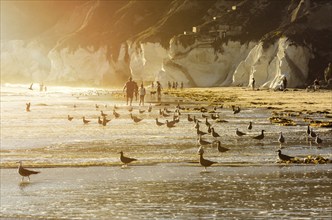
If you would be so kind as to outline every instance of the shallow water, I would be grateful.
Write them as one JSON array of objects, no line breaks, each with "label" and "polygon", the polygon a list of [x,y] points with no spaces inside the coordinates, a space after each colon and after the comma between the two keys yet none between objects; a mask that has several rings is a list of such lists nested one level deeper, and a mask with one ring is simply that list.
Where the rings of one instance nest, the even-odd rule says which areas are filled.
[{"label": "shallow water", "polygon": [[[313,128],[324,141],[320,146],[307,140],[305,133],[307,123],[303,119],[306,115],[294,119],[299,125],[288,127],[271,124],[268,119],[271,115],[271,109],[242,109],[239,114],[234,115],[229,105],[217,112],[228,123],[217,123],[210,118],[209,121],[221,136],[220,140],[223,146],[231,150],[220,154],[215,147],[205,147],[205,157],[219,163],[204,172],[198,164],[196,133],[193,122],[187,122],[187,114],[194,115],[202,121],[202,113],[192,110],[199,104],[180,104],[190,109],[182,112],[179,122],[175,128],[159,127],[154,123],[157,116],[161,122],[171,118],[159,116],[159,110],[165,106],[154,106],[155,97],[146,97],[153,102],[153,112],[140,114],[136,101],[132,114],[144,119],[136,124],[130,118],[128,109],[123,100],[110,95],[116,90],[102,90],[81,88],[49,87],[47,92],[31,91],[27,89],[29,85],[2,85],[1,90],[1,168],[17,167],[16,162],[20,160],[28,167],[34,167],[42,173],[31,177],[31,183],[20,183],[20,178],[15,169],[1,169],[1,217],[92,219],[124,218],[137,219],[163,219],[176,218],[180,219],[233,217],[238,218],[331,218],[331,164],[315,165],[277,165],[278,133],[282,131],[286,139],[283,152],[300,158],[310,155],[318,155],[332,159],[332,137],[330,128]],[[139,159],[130,168],[121,170],[118,152],[122,150],[128,156]],[[107,126],[101,126],[96,122],[101,110],[108,114],[112,120]],[[112,115],[113,105],[119,106],[120,119],[115,119]],[[262,129],[266,131],[264,140],[258,141],[251,138],[259,134]],[[238,138],[235,133],[236,128],[248,134]],[[309,116],[315,119],[323,119],[324,115],[317,113]],[[24,111],[26,102],[31,102],[31,112]],[[248,121],[253,121],[253,131],[247,131]],[[92,121],[87,125],[83,125],[82,116]],[[213,141],[211,135],[203,135],[204,140]],[[71,122],[67,120],[67,114],[75,117]],[[167,108],[174,111],[175,107],[172,103]],[[202,122],[201,129],[206,132],[207,128]],[[97,110],[95,104],[100,106]]]},{"label": "shallow water", "polygon": [[264,167],[260,166],[253,167],[249,166],[237,167],[210,167],[206,173],[198,166],[189,166],[185,164],[160,164],[152,166],[133,166],[123,169],[119,167],[58,168],[48,169],[43,169],[41,174],[33,176],[30,183],[19,183],[19,177],[10,169],[1,170],[1,217],[55,219],[53,218],[76,219],[189,219],[218,219],[222,218],[287,219],[293,218],[300,219],[330,219],[332,211],[332,170],[331,164],[318,166],[283,166],[277,165]]}]

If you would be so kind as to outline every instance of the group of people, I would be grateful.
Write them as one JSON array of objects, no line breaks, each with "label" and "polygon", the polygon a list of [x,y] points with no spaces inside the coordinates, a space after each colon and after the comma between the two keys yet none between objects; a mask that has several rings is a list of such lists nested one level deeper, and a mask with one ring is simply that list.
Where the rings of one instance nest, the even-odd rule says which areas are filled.
[{"label": "group of people", "polygon": [[[177,89],[178,87],[178,82],[174,81],[173,82],[172,84],[169,80],[168,82],[168,89]],[[183,82],[180,83],[180,88],[183,89]]]},{"label": "group of people", "polygon": [[[127,106],[129,102],[129,104],[131,107],[134,95],[137,102],[137,97],[139,94],[139,107],[140,105],[144,106],[144,101],[146,93],[146,88],[145,90],[144,86],[142,82],[139,88],[137,82],[133,81],[131,76],[125,84],[123,88],[123,91],[126,91],[126,100]],[[157,81],[156,90],[157,88],[158,101],[160,101],[161,97],[161,93],[162,87],[159,81]],[[154,84],[152,82],[152,89],[154,88]]]}]

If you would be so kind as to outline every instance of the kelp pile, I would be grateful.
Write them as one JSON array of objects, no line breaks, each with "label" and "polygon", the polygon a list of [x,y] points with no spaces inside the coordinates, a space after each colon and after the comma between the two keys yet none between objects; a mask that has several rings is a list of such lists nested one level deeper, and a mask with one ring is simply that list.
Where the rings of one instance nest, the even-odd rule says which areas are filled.
[{"label": "kelp pile", "polygon": [[332,160],[331,160],[327,158],[321,157],[323,156],[317,156],[309,155],[304,158],[296,158],[298,157],[293,158],[290,160],[285,161],[281,160],[277,162],[279,163],[292,164],[323,164],[332,163]]}]

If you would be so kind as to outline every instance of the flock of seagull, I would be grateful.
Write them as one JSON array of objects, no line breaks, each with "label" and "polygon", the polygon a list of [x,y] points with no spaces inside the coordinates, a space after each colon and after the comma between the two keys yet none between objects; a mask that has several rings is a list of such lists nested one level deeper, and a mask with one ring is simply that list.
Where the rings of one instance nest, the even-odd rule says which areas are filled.
[{"label": "flock of seagull", "polygon": [[[218,152],[225,152],[230,149],[221,146],[221,142],[217,139],[221,137],[221,135],[215,131],[215,129],[209,119],[218,122],[227,122],[222,120],[218,113],[218,109],[222,109],[224,105],[213,107],[212,111],[205,107],[198,107],[191,109],[176,104],[175,110],[170,110],[166,107],[163,108],[159,107],[159,117],[165,118],[165,122],[161,122],[157,116],[155,119],[156,126],[166,126],[170,129],[177,126],[175,125],[180,122],[181,115],[185,112],[187,112],[186,121],[193,122],[197,137],[197,145],[199,145],[198,153],[199,155],[199,163],[206,171],[206,168],[216,163],[203,157],[205,146],[217,147]],[[133,114],[134,109],[132,106],[126,107],[119,107],[114,105],[112,113],[115,119],[122,117],[118,110],[121,108],[127,108],[130,118],[135,124],[140,122],[144,119]],[[278,138],[280,149],[276,151],[278,154],[280,160],[285,161],[289,161],[295,158],[281,153],[282,146],[285,142],[285,138],[281,131]],[[39,172],[26,169],[22,165],[22,160],[19,163],[18,173],[22,176],[22,182],[25,176],[30,180],[30,175],[39,173]],[[307,128],[306,133],[308,138],[315,141],[316,144],[320,145],[322,141],[309,125]],[[98,124],[105,126],[110,122],[109,115],[100,110],[100,113],[97,119]],[[136,158],[125,157],[123,151],[120,152],[120,160],[125,167],[130,163],[137,160]],[[152,105],[150,104],[147,109],[138,109],[139,114],[148,113],[152,112]],[[259,140],[263,140],[265,136],[264,135],[265,130],[261,130],[260,134],[252,137],[252,139]],[[240,107],[232,106],[233,114],[239,114],[241,111]],[[248,134],[236,128],[236,135],[240,137]],[[93,120],[89,120],[83,115],[82,119],[83,125],[87,125]],[[210,135],[214,138],[211,142],[203,139],[203,135]],[[207,128],[206,132],[201,130],[201,124],[205,124]],[[253,126],[253,122],[249,122],[247,129],[252,130]],[[68,115],[67,117],[68,121],[72,121],[75,117]],[[193,115],[188,113],[188,110],[193,110],[197,112]],[[29,112],[31,104],[27,103],[26,111]],[[95,106],[96,110],[100,109],[100,106],[96,104]],[[201,114],[201,118],[199,119],[195,116]],[[78,108],[75,104],[73,108]],[[105,109],[107,109],[107,105],[105,105]]]}]

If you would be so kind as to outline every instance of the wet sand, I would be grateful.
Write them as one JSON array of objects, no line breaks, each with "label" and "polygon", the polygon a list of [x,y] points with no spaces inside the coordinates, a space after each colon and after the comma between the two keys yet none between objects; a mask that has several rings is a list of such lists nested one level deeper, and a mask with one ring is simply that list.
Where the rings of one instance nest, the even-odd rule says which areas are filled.
[{"label": "wet sand", "polygon": [[288,89],[285,91],[276,91],[264,89],[264,90],[253,90],[249,88],[237,87],[219,87],[217,88],[188,88],[181,90],[171,90],[167,91],[167,94],[187,100],[193,100],[197,102],[206,103],[210,105],[224,104],[227,107],[234,105],[249,108],[268,108],[283,111],[287,110],[292,111],[310,111],[314,112],[319,111],[327,111],[332,114],[332,90],[321,90],[314,92],[308,92],[304,89]]},{"label": "wet sand", "polygon": [[[332,205],[332,164],[278,164],[276,151],[279,147],[277,140],[279,131],[285,131],[287,140],[283,152],[299,158],[317,154],[331,159],[331,149],[332,143],[331,128],[314,128],[325,141],[321,147],[305,140],[306,116],[321,120],[331,120],[331,91],[307,92],[302,90],[281,92],[267,91],[253,91],[247,88],[197,88],[191,89],[165,91],[160,104],[155,97],[147,95],[145,109],[150,101],[153,105],[153,112],[140,115],[138,104],[134,101],[134,114],[145,119],[139,124],[133,123],[128,114],[128,107],[123,102],[123,93],[87,96],[71,99],[61,107],[47,97],[40,101],[41,105],[34,106],[29,114],[29,122],[39,122],[28,129],[32,129],[40,122],[44,130],[37,127],[35,136],[28,138],[39,138],[48,135],[49,140],[56,139],[55,143],[33,147],[1,150],[1,218],[56,219],[109,219],[111,215],[113,219],[185,219],[204,218],[208,219],[233,218],[311,218],[331,219]],[[216,130],[223,133],[221,140],[223,146],[231,150],[225,153],[219,153],[214,147],[205,147],[205,157],[218,163],[208,168],[208,172],[204,172],[198,161],[196,135],[192,122],[186,120],[187,114],[196,115],[201,120],[202,113],[192,108],[203,106],[211,109],[222,104],[219,113],[228,123],[213,123]],[[96,102],[106,104],[110,107],[105,112],[111,114],[115,99],[119,105],[119,111],[123,117],[119,119],[112,119],[109,126],[99,126],[95,120],[88,126],[83,125],[80,117],[83,112],[91,118],[101,113],[94,107]],[[176,103],[191,108],[183,111],[179,125],[175,128],[157,127],[154,120],[159,114],[158,110],[166,107],[173,110]],[[298,126],[281,126],[270,123],[268,119],[274,111],[300,111],[304,113],[301,117],[292,117]],[[20,182],[21,178],[15,169],[17,160],[23,160],[26,167],[40,171],[38,175],[31,176],[31,182]],[[123,149],[128,156],[140,159],[126,168],[122,169],[118,154]],[[267,130],[264,141],[258,142],[252,139],[262,128]],[[237,139],[234,132],[238,127],[248,135]],[[241,114],[233,115],[231,105],[241,106]],[[245,131],[248,121],[254,121],[254,131]],[[69,123],[66,118],[67,113],[79,118]],[[72,105],[76,100],[78,108],[73,109]],[[21,139],[25,138],[23,128]]]},{"label": "wet sand", "polygon": [[211,166],[206,173],[200,166],[189,166],[182,164],[168,164],[148,166],[133,166],[124,169],[119,167],[56,168],[48,169],[42,169],[42,173],[31,177],[31,182],[20,183],[19,177],[11,169],[1,170],[1,208],[0,217],[6,218],[25,219],[198,219],[248,218],[253,219],[331,219],[332,184],[331,186],[332,173],[331,166],[323,165],[319,168],[311,165],[292,166],[278,165],[266,167],[219,167]]}]

